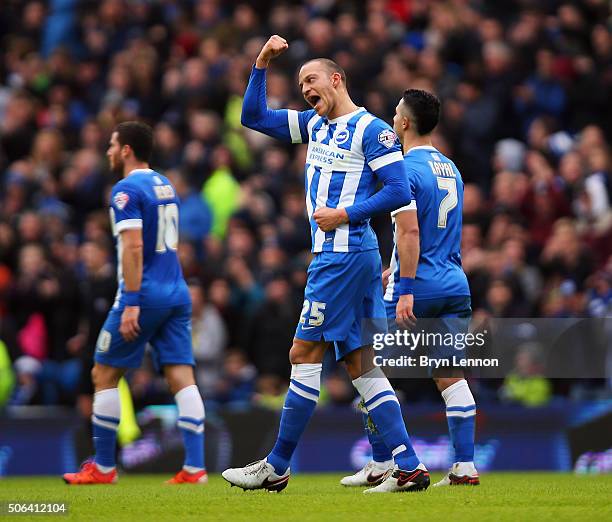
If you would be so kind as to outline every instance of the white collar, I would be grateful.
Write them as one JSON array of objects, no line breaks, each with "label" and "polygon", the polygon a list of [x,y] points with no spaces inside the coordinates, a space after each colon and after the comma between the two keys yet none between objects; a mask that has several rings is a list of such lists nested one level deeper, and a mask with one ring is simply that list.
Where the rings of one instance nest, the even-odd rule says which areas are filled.
[{"label": "white collar", "polygon": [[352,112],[338,117],[333,119],[327,119],[328,124],[333,124],[342,122],[347,121],[355,115],[361,112],[367,110],[363,107],[357,107],[359,108]]},{"label": "white collar", "polygon": [[420,146],[416,146],[409,149],[406,153],[406,155],[415,150],[432,150],[438,152],[439,152],[435,147],[427,145],[422,145]]},{"label": "white collar", "polygon": [[139,172],[146,173],[150,173],[154,172],[153,169],[148,168],[146,169],[134,169],[128,173],[127,177],[133,174],[134,173]]}]

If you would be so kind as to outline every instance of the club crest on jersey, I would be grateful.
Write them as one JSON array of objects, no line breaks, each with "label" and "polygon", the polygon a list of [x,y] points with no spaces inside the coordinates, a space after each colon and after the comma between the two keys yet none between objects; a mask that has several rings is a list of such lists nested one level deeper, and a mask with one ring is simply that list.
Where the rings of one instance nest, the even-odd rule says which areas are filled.
[{"label": "club crest on jersey", "polygon": [[350,135],[349,131],[345,129],[346,130],[341,130],[335,133],[334,137],[334,141],[336,145],[340,145],[345,143],[349,140]]},{"label": "club crest on jersey", "polygon": [[396,136],[395,133],[387,129],[386,129],[379,133],[378,137],[378,141],[384,146],[389,149],[393,146],[396,140]]},{"label": "club crest on jersey", "polygon": [[118,192],[114,197],[114,202],[116,206],[119,210],[123,210],[126,206],[129,201],[129,196],[127,193],[123,192]]}]

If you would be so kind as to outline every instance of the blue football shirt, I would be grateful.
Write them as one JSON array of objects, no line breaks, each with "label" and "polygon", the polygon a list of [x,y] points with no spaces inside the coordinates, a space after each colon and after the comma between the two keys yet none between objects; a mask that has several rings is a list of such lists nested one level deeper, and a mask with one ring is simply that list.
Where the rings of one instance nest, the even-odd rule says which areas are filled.
[{"label": "blue football shirt", "polygon": [[123,304],[122,299],[124,284],[122,269],[122,251],[121,232],[128,229],[142,229],[143,247],[143,273],[140,294],[140,307],[145,308],[171,307],[190,303],[190,297],[177,254],[179,217],[179,201],[172,185],[166,177],[150,169],[134,170],[126,177],[113,186],[111,198],[110,213],[112,229],[117,242],[118,268],[118,290],[114,306],[116,308]]},{"label": "blue football shirt", "polygon": [[[404,157],[404,163],[411,187],[412,196],[410,205],[394,212],[392,216],[403,210],[416,210],[419,227],[420,254],[414,286],[414,299],[422,299],[461,296],[471,296],[466,276],[462,268],[460,251],[461,241],[463,198],[463,183],[460,172],[452,161],[432,146],[419,146],[409,150]],[[398,301],[399,296],[399,283],[400,273],[399,258],[395,241],[395,222],[394,225],[394,246],[390,266],[392,270],[384,298],[388,302]]]}]

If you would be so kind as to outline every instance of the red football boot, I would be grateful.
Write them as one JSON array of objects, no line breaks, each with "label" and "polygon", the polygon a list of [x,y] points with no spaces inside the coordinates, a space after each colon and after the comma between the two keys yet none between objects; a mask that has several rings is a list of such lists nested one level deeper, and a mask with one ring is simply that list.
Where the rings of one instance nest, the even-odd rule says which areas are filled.
[{"label": "red football boot", "polygon": [[94,462],[90,461],[83,464],[79,472],[75,473],[67,473],[62,476],[66,484],[75,485],[109,484],[115,484],[117,481],[117,471],[115,469],[108,473],[102,473],[97,467]]},{"label": "red football boot", "polygon": [[182,468],[174,477],[166,482],[166,484],[206,484],[208,480],[207,470],[202,470],[198,472],[194,473],[189,473]]}]

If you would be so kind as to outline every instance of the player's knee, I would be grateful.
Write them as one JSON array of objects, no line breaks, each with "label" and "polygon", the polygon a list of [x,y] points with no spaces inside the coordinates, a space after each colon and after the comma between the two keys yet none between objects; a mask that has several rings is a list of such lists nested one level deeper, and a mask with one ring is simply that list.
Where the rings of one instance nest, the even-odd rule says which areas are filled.
[{"label": "player's knee", "polygon": [[298,339],[294,339],[293,344],[290,350],[289,355],[290,362],[292,365],[299,364],[307,364],[320,363],[322,362],[326,345],[324,343],[320,343],[309,341],[303,341]]},{"label": "player's knee", "polygon": [[121,378],[121,371],[117,369],[102,366],[95,364],[91,372],[92,382],[96,391],[117,387],[119,379]]},{"label": "player's knee", "polygon": [[164,368],[164,372],[170,391],[174,395],[184,388],[195,384],[195,379],[193,369],[190,365],[169,365]]},{"label": "player's knee", "polygon": [[365,346],[360,349],[349,353],[343,359],[347,369],[347,371],[352,380],[360,377],[371,370],[375,367],[373,363],[374,358],[374,354],[371,347]]},{"label": "player's knee", "polygon": [[91,376],[93,385],[96,390],[100,387],[101,381],[103,380],[101,374],[102,373],[98,366],[94,366],[91,371]]},{"label": "player's knee", "polygon": [[434,376],[433,379],[437,387],[440,392],[444,391],[447,388],[459,381],[463,379],[463,376],[450,377],[446,376],[444,377],[438,376]]}]

